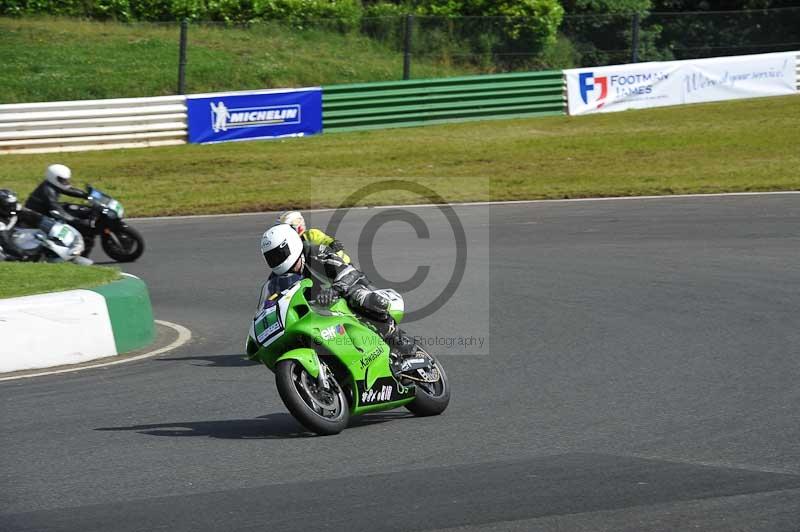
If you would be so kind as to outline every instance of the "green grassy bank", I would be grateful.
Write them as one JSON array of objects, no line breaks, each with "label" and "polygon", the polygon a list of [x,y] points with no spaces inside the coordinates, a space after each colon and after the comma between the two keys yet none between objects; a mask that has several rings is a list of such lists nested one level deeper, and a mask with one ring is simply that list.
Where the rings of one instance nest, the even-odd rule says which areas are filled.
[{"label": "green grassy bank", "polygon": [[[66,18],[0,18],[0,55],[3,59],[3,74],[0,78],[0,104],[8,103],[153,96],[175,94],[177,89],[179,26],[174,23],[163,24],[84,21]],[[249,29],[232,28],[221,25],[191,25],[188,34],[186,89],[187,93],[307,86],[368,81],[396,80],[402,78],[403,60],[402,54],[384,44],[357,33],[343,33],[310,28],[302,29],[275,23],[255,26]],[[417,78],[450,76],[472,72],[432,58],[414,58],[413,73]]]},{"label": "green grassy bank", "polygon": [[72,264],[29,263],[10,263],[0,263],[0,299],[14,297],[51,292],[83,288],[90,288],[105,284],[120,278],[119,270],[114,268],[95,266],[80,266]]}]

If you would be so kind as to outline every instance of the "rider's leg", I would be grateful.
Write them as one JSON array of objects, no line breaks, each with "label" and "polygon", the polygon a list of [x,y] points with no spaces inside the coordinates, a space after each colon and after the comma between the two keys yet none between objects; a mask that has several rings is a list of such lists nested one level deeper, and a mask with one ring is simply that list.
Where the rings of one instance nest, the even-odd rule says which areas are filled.
[{"label": "rider's leg", "polygon": [[390,301],[382,295],[366,287],[360,287],[353,291],[349,298],[349,302],[375,325],[380,335],[389,345],[392,351],[404,356],[410,356],[416,353],[414,341],[401,330],[390,316],[388,312]]}]

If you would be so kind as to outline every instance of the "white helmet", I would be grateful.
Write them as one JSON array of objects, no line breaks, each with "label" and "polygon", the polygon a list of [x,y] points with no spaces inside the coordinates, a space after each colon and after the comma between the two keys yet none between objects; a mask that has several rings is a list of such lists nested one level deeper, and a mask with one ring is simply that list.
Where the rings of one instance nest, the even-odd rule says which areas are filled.
[{"label": "white helmet", "polygon": [[46,180],[57,188],[61,190],[70,188],[71,171],[69,167],[61,164],[52,164],[47,167],[45,174]]},{"label": "white helmet", "polygon": [[287,211],[280,215],[277,221],[281,224],[289,224],[296,231],[298,235],[302,235],[306,229],[305,219],[299,211]]},{"label": "white helmet", "polygon": [[301,257],[303,248],[303,243],[296,231],[289,224],[279,224],[269,228],[263,233],[261,243],[261,251],[269,268],[277,275],[281,275],[289,271]]}]

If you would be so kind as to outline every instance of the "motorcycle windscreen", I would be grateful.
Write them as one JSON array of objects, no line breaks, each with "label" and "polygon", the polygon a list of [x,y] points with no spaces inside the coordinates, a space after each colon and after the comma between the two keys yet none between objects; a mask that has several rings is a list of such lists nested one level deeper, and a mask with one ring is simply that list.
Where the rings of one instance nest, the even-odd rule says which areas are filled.
[{"label": "motorcycle windscreen", "polygon": [[119,219],[124,217],[124,208],[118,201],[96,189],[92,189],[89,196],[94,202],[107,208],[115,213]]}]

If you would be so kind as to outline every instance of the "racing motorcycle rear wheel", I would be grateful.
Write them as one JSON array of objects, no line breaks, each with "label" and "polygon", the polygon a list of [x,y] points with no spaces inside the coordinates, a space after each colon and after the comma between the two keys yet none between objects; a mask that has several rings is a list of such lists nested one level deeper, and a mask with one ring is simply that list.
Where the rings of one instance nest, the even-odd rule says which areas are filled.
[{"label": "racing motorcycle rear wheel", "polygon": [[344,392],[333,375],[329,373],[327,378],[330,389],[326,390],[296,360],[289,359],[279,362],[276,367],[276,385],[280,396],[289,411],[304,427],[319,435],[330,435],[337,434],[347,427],[349,420],[349,406]]},{"label": "racing motorcycle rear wheel", "polygon": [[144,250],[144,241],[141,235],[136,230],[129,226],[125,225],[112,231],[107,229],[105,233],[101,235],[101,244],[103,249],[108,256],[118,262],[133,262],[141,256]]},{"label": "racing motorcycle rear wheel", "polygon": [[418,348],[418,354],[430,359],[432,370],[416,370],[420,373],[413,379],[415,386],[415,399],[405,406],[413,414],[421,417],[439,415],[447,408],[450,398],[450,386],[445,372],[442,366],[437,360],[422,349]]}]

